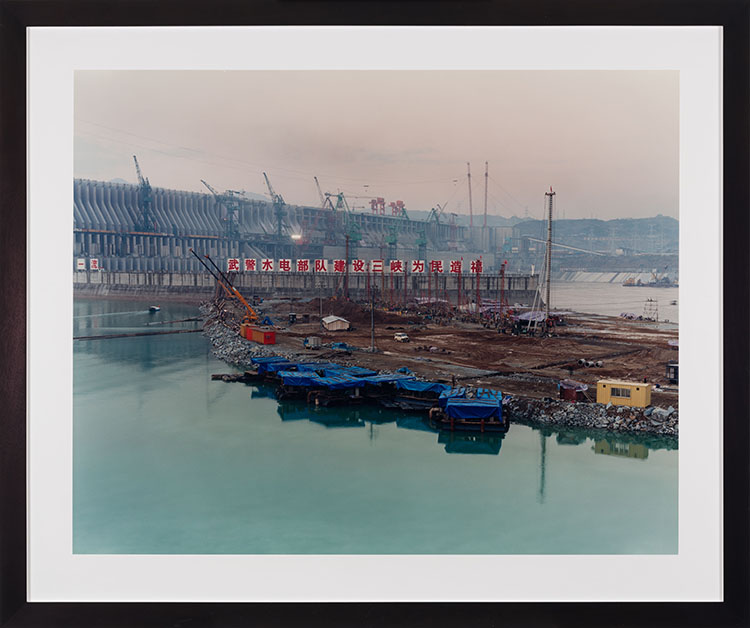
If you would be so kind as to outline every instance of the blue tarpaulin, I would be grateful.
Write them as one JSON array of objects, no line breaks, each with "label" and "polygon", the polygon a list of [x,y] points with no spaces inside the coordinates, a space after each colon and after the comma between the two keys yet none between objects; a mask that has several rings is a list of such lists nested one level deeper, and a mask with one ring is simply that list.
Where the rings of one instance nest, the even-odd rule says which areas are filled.
[{"label": "blue tarpaulin", "polygon": [[315,372],[297,371],[287,371],[283,370],[278,372],[278,376],[282,381],[284,385],[291,386],[308,386],[319,385],[320,378]]},{"label": "blue tarpaulin", "polygon": [[261,357],[251,357],[251,363],[256,364],[260,364],[264,363],[284,361],[288,361],[287,358],[280,356],[265,356]]},{"label": "blue tarpaulin", "polygon": [[324,369],[328,369],[339,368],[337,364],[330,362],[309,362],[307,363],[302,363],[298,364],[298,370],[303,371],[315,371]]},{"label": "blue tarpaulin", "polygon": [[297,366],[298,370],[303,371],[325,371],[326,375],[330,371],[332,375],[344,375],[356,377],[375,375],[377,371],[356,366],[344,366],[329,362],[313,362],[309,363],[302,363]]},{"label": "blue tarpaulin", "polygon": [[466,398],[466,387],[457,387],[444,391],[440,394],[438,402],[440,407],[445,408],[446,403],[448,399],[453,398]]},{"label": "blue tarpaulin", "polygon": [[377,374],[377,371],[357,366],[339,366],[334,368],[340,369],[343,373],[356,377],[371,376]]},{"label": "blue tarpaulin", "polygon": [[451,387],[447,385],[435,382],[426,382],[413,379],[407,379],[405,380],[399,380],[395,382],[397,388],[403,390],[414,392],[431,392],[439,395],[443,392],[450,389]]},{"label": "blue tarpaulin", "polygon": [[375,375],[360,378],[364,381],[369,384],[393,383],[399,381],[416,379],[413,377],[415,376],[398,374],[379,374]]},{"label": "blue tarpaulin", "polygon": [[282,380],[284,385],[289,386],[295,386],[325,388],[333,390],[360,388],[365,385],[363,380],[359,378],[341,376],[327,377],[321,377],[314,372],[302,371],[280,371],[279,376]]},{"label": "blue tarpaulin", "polygon": [[498,420],[502,418],[502,408],[500,400],[457,399],[449,398],[446,403],[445,412],[448,417],[455,419],[468,419],[472,420],[487,419],[493,419]]},{"label": "blue tarpaulin", "polygon": [[276,373],[276,372],[284,370],[296,370],[298,363],[295,363],[287,361],[281,361],[277,362],[272,362],[262,363],[258,365],[258,374]]},{"label": "blue tarpaulin", "polygon": [[476,399],[495,400],[502,400],[502,395],[501,391],[494,390],[490,389],[478,388],[476,394]]}]

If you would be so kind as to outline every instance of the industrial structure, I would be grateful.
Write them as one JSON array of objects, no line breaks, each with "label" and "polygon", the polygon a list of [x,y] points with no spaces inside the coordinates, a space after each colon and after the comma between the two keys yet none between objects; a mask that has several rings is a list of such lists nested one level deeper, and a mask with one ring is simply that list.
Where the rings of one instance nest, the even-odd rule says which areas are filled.
[{"label": "industrial structure", "polygon": [[80,179],[74,179],[74,261],[81,258],[96,258],[99,269],[112,271],[177,272],[201,272],[200,264],[188,253],[191,248],[208,253],[221,266],[228,258],[383,259],[455,259],[458,254],[466,258],[482,256],[485,270],[491,272],[500,269],[494,255],[500,252],[510,233],[508,227],[488,227],[486,223],[487,163],[485,170],[485,219],[482,227],[473,227],[473,214],[469,227],[455,224],[455,215],[445,216],[445,203],[431,209],[425,220],[411,219],[403,200],[388,202],[380,196],[369,200],[370,211],[356,211],[350,202],[361,197],[348,197],[342,192],[323,192],[318,179],[314,178],[320,201],[318,206],[289,205],[273,186],[267,173],[262,173],[270,201],[248,199],[244,191],[230,190],[221,193],[205,180],[200,180],[210,193],[198,193],[153,187],[142,172],[137,157],[133,155],[138,185]]}]

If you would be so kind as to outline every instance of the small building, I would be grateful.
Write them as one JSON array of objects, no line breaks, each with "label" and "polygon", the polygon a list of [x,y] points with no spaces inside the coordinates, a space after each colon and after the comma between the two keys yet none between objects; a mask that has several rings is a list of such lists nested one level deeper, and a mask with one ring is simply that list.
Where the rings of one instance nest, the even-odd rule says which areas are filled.
[{"label": "small building", "polygon": [[331,315],[323,318],[322,321],[323,328],[329,331],[344,331],[350,329],[350,323],[346,319],[336,316]]},{"label": "small building", "polygon": [[597,402],[604,404],[611,403],[614,405],[637,407],[645,407],[651,405],[651,384],[640,382],[631,382],[616,380],[599,380],[597,383]]}]

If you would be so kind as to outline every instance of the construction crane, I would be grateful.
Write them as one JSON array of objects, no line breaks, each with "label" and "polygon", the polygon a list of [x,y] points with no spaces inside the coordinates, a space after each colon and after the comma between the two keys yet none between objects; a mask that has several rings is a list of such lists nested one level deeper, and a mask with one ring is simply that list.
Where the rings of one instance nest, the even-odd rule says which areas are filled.
[{"label": "construction crane", "polygon": [[276,193],[272,186],[266,173],[263,172],[265,182],[272,200],[276,222],[277,229],[276,234],[280,240],[282,236],[283,226],[283,218],[285,214],[285,206],[286,204],[283,198],[280,194]]},{"label": "construction crane", "polygon": [[388,255],[390,260],[396,259],[398,238],[398,227],[394,225],[390,227],[388,236],[386,236],[385,241],[388,245]]},{"label": "construction crane", "polygon": [[425,222],[433,222],[438,225],[440,224],[440,218],[442,215],[447,204],[447,203],[442,205],[438,204],[430,210],[429,214]]},{"label": "construction crane", "polygon": [[202,256],[209,260],[219,274],[218,276],[191,247],[190,251],[208,271],[215,279],[225,292],[229,298],[236,298],[245,308],[246,312],[242,322],[246,324],[257,324],[260,320],[260,316],[250,305],[238,290],[234,287],[229,279],[218,267],[208,255]]},{"label": "construction crane", "polygon": [[225,222],[225,235],[229,238],[235,238],[239,237],[239,222],[238,217],[241,201],[244,196],[245,191],[226,190],[224,194],[220,194],[209,184],[205,180],[201,179],[201,183],[211,192],[219,206],[223,206],[226,211],[226,217],[221,219]]},{"label": "construction crane", "polygon": [[141,232],[156,232],[156,227],[155,220],[152,211],[152,190],[148,178],[143,177],[137,158],[134,154],[133,156],[138,180],[138,205],[140,211],[135,224],[135,230]]},{"label": "construction crane", "polygon": [[326,198],[325,198],[320,186],[317,176],[314,176],[314,179],[319,196],[321,205],[320,204],[321,209],[326,207]]}]

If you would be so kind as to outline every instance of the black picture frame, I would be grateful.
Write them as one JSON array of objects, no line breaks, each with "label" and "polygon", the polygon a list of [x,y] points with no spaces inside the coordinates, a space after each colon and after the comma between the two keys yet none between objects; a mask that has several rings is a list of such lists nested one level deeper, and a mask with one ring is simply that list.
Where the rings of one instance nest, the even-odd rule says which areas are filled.
[{"label": "black picture frame", "polygon": [[[0,4],[0,140],[2,163],[0,182],[0,267],[5,284],[0,292],[2,343],[0,452],[0,625],[17,628],[36,626],[288,626],[381,626],[443,625],[736,626],[750,625],[749,584],[750,531],[748,512],[750,489],[748,391],[750,253],[748,247],[750,200],[750,163],[748,157],[750,126],[750,0],[620,0],[613,2],[562,0],[492,0],[472,2],[337,2],[266,0],[250,4],[241,1],[157,0],[147,3],[130,0],[99,2],[92,0],[37,1],[3,0]],[[724,198],[723,237],[724,420],[724,601],[720,603],[623,603],[373,604],[224,604],[208,603],[142,604],[27,603],[26,598],[26,365],[26,27],[35,26],[234,25],[353,25],[718,25],[723,27],[724,108],[723,112]],[[706,325],[718,325],[718,320],[706,320]]]}]

